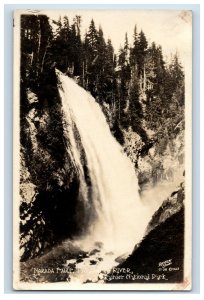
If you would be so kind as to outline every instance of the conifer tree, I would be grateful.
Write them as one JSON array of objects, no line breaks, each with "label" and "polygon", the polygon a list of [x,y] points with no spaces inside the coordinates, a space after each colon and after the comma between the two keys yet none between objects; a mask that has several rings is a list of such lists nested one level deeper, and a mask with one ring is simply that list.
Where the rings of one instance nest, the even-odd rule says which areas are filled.
[{"label": "conifer tree", "polygon": [[119,67],[119,83],[120,81],[119,88],[119,99],[118,104],[119,118],[122,125],[126,127],[128,125],[127,122],[127,117],[128,95],[129,87],[131,76],[131,72],[129,60],[129,46],[127,34],[126,32],[125,37],[125,41],[123,49],[122,46],[119,51],[118,63]]},{"label": "conifer tree", "polygon": [[137,62],[138,46],[138,36],[136,24],[134,28],[133,41],[133,45],[131,49],[130,47],[130,61],[131,67],[137,68],[136,67]]},{"label": "conifer tree", "polygon": [[85,67],[86,73],[85,71],[86,83],[86,87],[92,94],[95,98],[97,95],[97,86],[98,76],[97,78],[95,77],[97,68],[98,52],[98,33],[95,26],[94,20],[92,18],[88,31],[85,36],[84,48],[86,60],[85,58]]},{"label": "conifer tree", "polygon": [[148,44],[147,41],[146,37],[143,31],[141,30],[138,37],[138,45],[137,58],[138,72],[139,76],[141,76],[143,72],[144,68],[145,58],[147,51]]}]

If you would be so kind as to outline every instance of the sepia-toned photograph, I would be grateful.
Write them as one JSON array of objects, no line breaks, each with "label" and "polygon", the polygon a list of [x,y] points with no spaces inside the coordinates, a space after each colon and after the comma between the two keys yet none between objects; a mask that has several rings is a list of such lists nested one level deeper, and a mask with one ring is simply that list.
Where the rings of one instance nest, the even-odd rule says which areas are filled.
[{"label": "sepia-toned photograph", "polygon": [[14,57],[13,78],[14,128],[13,177],[13,288],[19,290],[190,290],[192,285],[191,270],[191,228],[192,224],[191,207],[191,174],[192,52],[192,12],[187,10],[85,10],[15,10],[13,16],[14,43],[13,48]]}]

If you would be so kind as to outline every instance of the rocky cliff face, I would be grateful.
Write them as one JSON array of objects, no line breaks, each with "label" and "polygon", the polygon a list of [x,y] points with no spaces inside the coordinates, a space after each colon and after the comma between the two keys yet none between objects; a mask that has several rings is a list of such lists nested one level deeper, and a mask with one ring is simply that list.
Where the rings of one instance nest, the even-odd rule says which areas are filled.
[{"label": "rocky cliff face", "polygon": [[178,188],[174,191],[171,194],[167,199],[163,201],[162,205],[159,208],[154,214],[151,219],[146,230],[146,235],[147,235],[159,225],[164,222],[170,217],[182,210],[184,206],[185,193],[184,188],[184,183],[182,182]]},{"label": "rocky cliff face", "polygon": [[176,191],[173,192],[169,198],[164,201],[159,209],[154,214],[147,228],[145,237],[143,239],[135,248],[132,253],[127,259],[123,259],[117,267],[120,270],[125,270],[130,269],[131,273],[126,276],[119,277],[113,269],[108,276],[108,282],[113,283],[118,283],[127,282],[131,283],[135,282],[139,283],[164,282],[162,283],[183,282],[183,270],[184,248],[184,225],[185,221],[184,214],[184,185],[182,184]]},{"label": "rocky cliff face", "polygon": [[124,131],[124,150],[134,164],[138,175],[138,179],[140,187],[143,190],[151,188],[162,182],[171,182],[177,180],[178,185],[182,180],[182,175],[184,171],[184,133],[183,128],[184,124],[183,123],[178,126],[180,126],[179,131],[174,133],[172,136],[164,135],[159,139],[159,133],[156,131],[151,131],[146,129],[147,134],[149,138],[147,143],[144,143],[139,135],[131,130],[130,128],[126,131]]},{"label": "rocky cliff face", "polygon": [[[60,100],[58,94],[56,81],[51,93],[45,93],[49,88],[49,83],[34,91],[30,88],[24,89],[24,93],[23,102],[26,107],[21,112],[21,151],[20,156],[21,160],[20,177],[20,195],[21,199],[20,208],[20,235],[21,259],[24,260],[43,253],[44,250],[54,244],[81,231],[84,224],[77,223],[77,210],[82,208],[78,202],[79,180],[77,171],[74,167],[68,151],[66,151],[69,141],[64,140],[63,117]],[[83,146],[82,150],[83,157]]]}]

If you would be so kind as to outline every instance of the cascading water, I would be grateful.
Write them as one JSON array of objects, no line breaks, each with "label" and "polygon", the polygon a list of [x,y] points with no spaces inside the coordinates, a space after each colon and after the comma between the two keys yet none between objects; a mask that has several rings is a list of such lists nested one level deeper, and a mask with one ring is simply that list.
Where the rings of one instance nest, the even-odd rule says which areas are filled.
[{"label": "cascading water", "polygon": [[[124,152],[122,148],[112,135],[103,113],[100,107],[89,93],[75,83],[75,81],[67,76],[63,75],[60,71],[56,70],[59,84],[59,89],[65,121],[65,128],[67,125],[70,129],[64,128],[68,136],[70,145],[67,150],[72,157],[80,178],[80,192],[83,196],[84,201],[90,204],[90,196],[95,218],[93,221],[88,234],[85,240],[103,242],[105,248],[120,253],[131,251],[136,243],[140,241],[143,235],[150,216],[146,209],[141,202],[138,192],[138,185],[134,167]],[[91,183],[91,196],[85,178],[81,159],[81,155],[74,132],[74,128],[76,128],[80,138],[85,153],[87,166]]]}]

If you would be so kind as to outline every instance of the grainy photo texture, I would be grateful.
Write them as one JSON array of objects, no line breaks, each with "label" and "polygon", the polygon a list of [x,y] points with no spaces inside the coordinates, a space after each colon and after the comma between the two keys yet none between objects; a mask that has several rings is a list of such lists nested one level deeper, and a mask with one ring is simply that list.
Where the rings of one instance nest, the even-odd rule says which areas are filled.
[{"label": "grainy photo texture", "polygon": [[50,11],[15,11],[14,16],[14,266],[14,288],[29,290],[37,289],[68,290],[160,290],[191,289],[191,71],[191,43],[192,17],[190,11],[94,10],[69,11],[54,10]]}]

